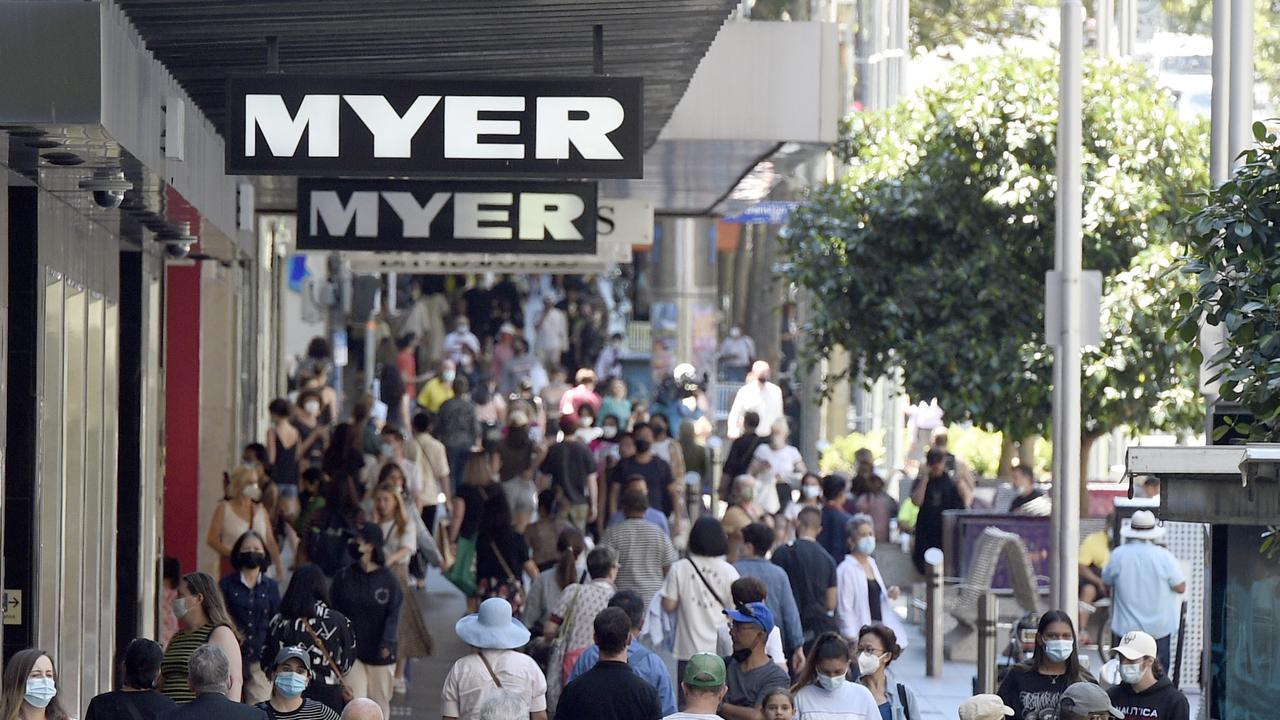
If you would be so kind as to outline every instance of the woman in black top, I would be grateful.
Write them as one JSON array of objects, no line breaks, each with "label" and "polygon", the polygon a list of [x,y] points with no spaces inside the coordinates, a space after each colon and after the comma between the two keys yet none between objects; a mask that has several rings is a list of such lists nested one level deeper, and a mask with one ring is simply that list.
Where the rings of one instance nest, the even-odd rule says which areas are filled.
[{"label": "woman in black top", "polygon": [[1059,698],[1068,687],[1077,682],[1096,682],[1093,677],[1080,663],[1074,626],[1070,615],[1059,610],[1050,610],[1042,616],[1038,625],[1034,652],[1031,661],[1010,668],[997,692],[1005,704],[1014,710],[1013,720],[1056,720]]},{"label": "woman in black top", "polygon": [[519,618],[527,596],[521,579],[522,571],[528,573],[531,578],[536,578],[539,573],[525,539],[514,527],[511,510],[505,494],[499,490],[490,492],[484,504],[477,536],[477,594],[479,602],[495,596],[503,598],[511,604],[514,617]]},{"label": "woman in black top", "polygon": [[[482,450],[470,451],[466,459],[459,486],[453,497],[450,532],[450,541],[455,547],[460,537],[476,540],[477,551],[482,542],[479,536],[481,523],[488,501],[496,495],[502,495],[501,485],[494,478],[496,469],[490,455]],[[478,595],[468,598],[468,612],[477,612],[479,604]],[[477,578],[482,576],[477,568]]]},{"label": "woman in black top", "polygon": [[146,639],[134,639],[126,648],[123,655],[121,671],[121,689],[96,696],[90,702],[84,720],[153,720],[166,711],[177,707],[176,703],[155,689],[155,686],[164,652],[156,642]]},{"label": "woman in black top", "polygon": [[346,616],[330,607],[324,574],[317,566],[308,564],[296,568],[280,606],[280,612],[271,620],[263,652],[264,667],[274,661],[282,647],[300,646],[305,649],[309,658],[310,680],[302,696],[322,702],[338,713],[343,708],[340,673],[348,672],[355,660],[356,646],[355,635]]}]

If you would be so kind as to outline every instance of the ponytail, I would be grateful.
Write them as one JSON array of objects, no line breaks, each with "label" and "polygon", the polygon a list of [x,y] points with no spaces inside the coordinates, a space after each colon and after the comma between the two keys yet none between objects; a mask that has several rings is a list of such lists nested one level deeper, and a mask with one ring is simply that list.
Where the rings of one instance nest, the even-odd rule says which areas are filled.
[{"label": "ponytail", "polygon": [[585,550],[585,543],[582,533],[574,527],[570,527],[561,531],[557,539],[557,549],[560,555],[556,568],[555,578],[558,586],[563,589],[576,582],[578,573],[576,563],[577,557]]}]

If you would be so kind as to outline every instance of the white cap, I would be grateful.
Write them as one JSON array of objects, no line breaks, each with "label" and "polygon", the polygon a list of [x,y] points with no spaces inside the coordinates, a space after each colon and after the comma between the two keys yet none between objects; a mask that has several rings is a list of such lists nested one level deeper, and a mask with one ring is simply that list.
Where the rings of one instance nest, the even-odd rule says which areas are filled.
[{"label": "white cap", "polygon": [[1158,656],[1158,651],[1155,639],[1150,635],[1141,631],[1132,631],[1124,635],[1120,643],[1114,650],[1128,660],[1138,660],[1145,657],[1150,657],[1154,658]]},{"label": "white cap", "polygon": [[980,694],[967,699],[959,706],[958,713],[960,720],[1001,720],[1005,717],[1014,715],[1015,711],[1004,704],[999,695],[991,694]]}]

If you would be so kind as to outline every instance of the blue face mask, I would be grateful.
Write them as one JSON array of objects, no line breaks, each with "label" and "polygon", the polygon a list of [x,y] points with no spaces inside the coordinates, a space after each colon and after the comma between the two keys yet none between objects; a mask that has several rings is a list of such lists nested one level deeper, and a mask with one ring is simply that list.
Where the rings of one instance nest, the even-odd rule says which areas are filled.
[{"label": "blue face mask", "polygon": [[846,677],[842,675],[834,677],[820,674],[816,678],[819,686],[828,691],[833,692],[841,688],[846,681]]},{"label": "blue face mask", "polygon": [[57,693],[55,682],[52,678],[28,678],[23,699],[30,705],[37,708],[46,708]]},{"label": "blue face mask", "polygon": [[876,541],[874,537],[862,537],[857,542],[857,551],[862,554],[867,555],[873,554],[876,547]]},{"label": "blue face mask", "polygon": [[301,695],[307,686],[307,677],[299,673],[287,672],[281,672],[276,675],[275,682],[275,686],[284,697],[289,698],[295,698]]},{"label": "blue face mask", "polygon": [[1070,640],[1048,640],[1045,644],[1045,654],[1048,659],[1053,662],[1064,662],[1070,657],[1074,649],[1074,641]]}]

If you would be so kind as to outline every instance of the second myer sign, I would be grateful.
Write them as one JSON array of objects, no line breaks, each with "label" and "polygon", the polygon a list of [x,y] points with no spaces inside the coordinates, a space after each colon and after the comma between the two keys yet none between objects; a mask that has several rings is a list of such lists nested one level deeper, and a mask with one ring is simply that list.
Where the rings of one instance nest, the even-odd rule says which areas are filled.
[{"label": "second myer sign", "polygon": [[446,80],[296,76],[275,75],[232,79],[228,81],[226,167],[228,174],[374,176],[543,176],[593,178],[641,178],[643,168],[643,81],[639,78],[590,77],[561,80]]},{"label": "second myer sign", "polygon": [[370,251],[590,254],[596,251],[597,227],[597,191],[595,183],[576,182],[335,180],[299,179],[298,184],[298,250],[347,250]]}]

